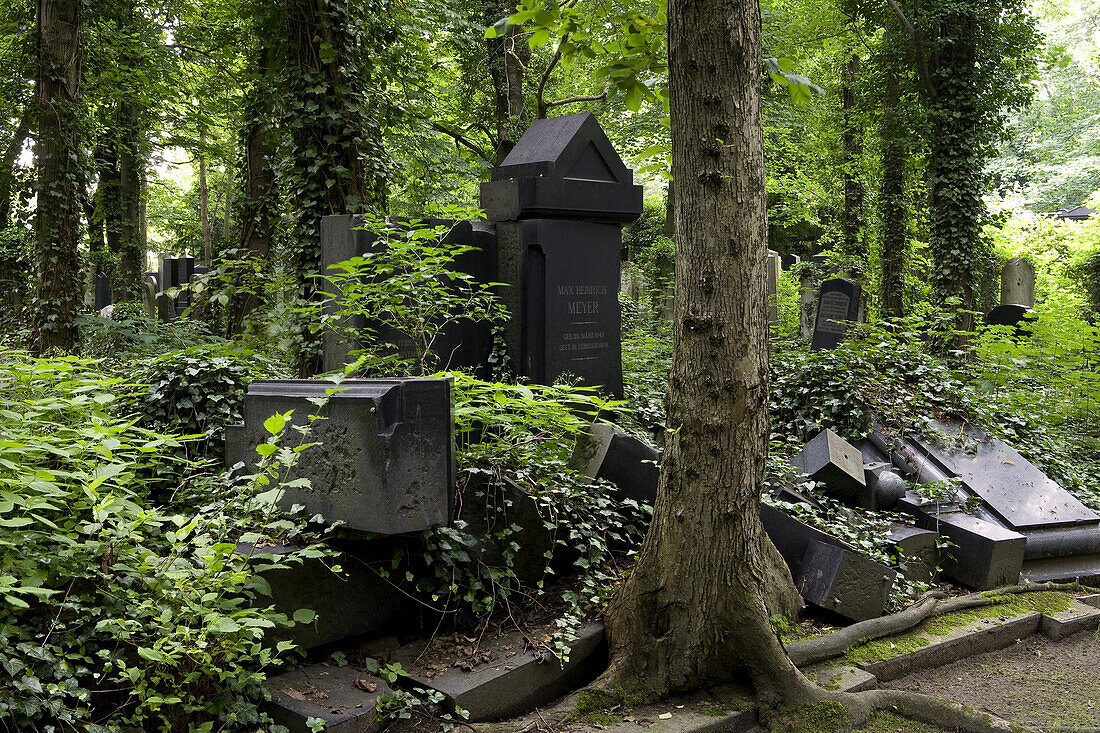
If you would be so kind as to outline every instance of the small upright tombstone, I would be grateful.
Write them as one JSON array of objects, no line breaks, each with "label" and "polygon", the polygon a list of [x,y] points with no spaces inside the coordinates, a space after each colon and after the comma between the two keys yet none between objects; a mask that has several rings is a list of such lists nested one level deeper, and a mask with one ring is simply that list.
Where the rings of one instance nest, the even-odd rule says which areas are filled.
[{"label": "small upright tombstone", "polygon": [[811,347],[815,351],[832,349],[838,346],[846,334],[850,323],[857,321],[860,307],[860,286],[852,280],[841,278],[833,278],[822,283],[819,296]]},{"label": "small upright tombstone", "polygon": [[1008,260],[1003,267],[1001,274],[1001,305],[1013,304],[1033,308],[1035,304],[1035,267],[1027,258],[1015,257]]},{"label": "small upright tombstone", "polygon": [[112,304],[110,285],[108,276],[103,272],[97,273],[95,284],[95,294],[94,307],[97,312]]},{"label": "small upright tombstone", "polygon": [[498,168],[492,169],[490,181],[481,185],[481,204],[497,231],[497,278],[508,285],[499,295],[512,316],[505,326],[505,345],[519,371],[535,382],[549,384],[568,373],[590,386],[601,386],[613,395],[622,395],[619,291],[622,225],[636,219],[642,211],[642,186],[638,186],[593,115],[584,113],[535,121]]},{"label": "small upright tombstone", "polygon": [[146,315],[150,318],[156,318],[158,315],[158,297],[157,278],[153,275],[147,273],[143,283],[143,304],[145,308]]},{"label": "small upright tombstone", "polygon": [[770,327],[775,328],[778,326],[778,308],[777,304],[778,284],[781,268],[779,254],[773,250],[768,250],[767,275],[768,319]]}]

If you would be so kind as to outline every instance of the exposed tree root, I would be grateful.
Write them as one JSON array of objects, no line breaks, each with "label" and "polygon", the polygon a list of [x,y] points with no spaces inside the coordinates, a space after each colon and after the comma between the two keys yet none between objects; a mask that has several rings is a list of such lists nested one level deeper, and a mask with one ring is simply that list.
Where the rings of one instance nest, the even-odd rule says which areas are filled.
[{"label": "exposed tree root", "polygon": [[944,593],[930,592],[901,612],[860,622],[822,637],[794,642],[785,647],[792,662],[798,666],[804,666],[840,656],[849,648],[861,640],[872,640],[904,632],[914,627],[931,616],[992,605],[1001,601],[1000,596],[1032,592],[1056,591],[1077,592],[1083,591],[1100,592],[1090,587],[1073,584],[1042,583],[1009,586],[943,601]]},{"label": "exposed tree root", "polygon": [[857,693],[849,693],[857,700],[854,705],[860,709],[866,704],[871,710],[892,711],[904,716],[949,729],[957,729],[973,733],[1025,733],[1035,729],[1012,723],[996,716],[956,702],[911,692],[885,689],[878,689]]}]

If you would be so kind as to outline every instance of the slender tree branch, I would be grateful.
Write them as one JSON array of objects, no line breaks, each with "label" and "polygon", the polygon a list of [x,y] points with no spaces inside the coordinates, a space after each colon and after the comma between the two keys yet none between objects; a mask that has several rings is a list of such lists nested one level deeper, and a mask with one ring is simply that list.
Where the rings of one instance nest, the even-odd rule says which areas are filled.
[{"label": "slender tree branch", "polygon": [[536,94],[537,109],[538,119],[545,119],[548,107],[544,100],[545,86],[553,70],[562,58],[561,45],[568,41],[569,35],[568,33],[559,41],[558,48],[540,79]]},{"label": "slender tree branch", "polygon": [[562,106],[581,102],[592,101],[598,101],[608,97],[610,90],[610,82],[608,82],[602,92],[596,95],[576,96],[563,99],[550,101],[545,103],[547,108]]},{"label": "slender tree branch", "polygon": [[920,77],[922,86],[933,101],[939,96],[932,81],[922,34],[907,17],[895,0],[886,0],[888,4],[914,42],[918,68],[918,73]]},{"label": "slender tree branch", "polygon": [[493,156],[487,153],[485,149],[469,138],[461,133],[448,128],[440,123],[424,115],[399,107],[392,107],[393,110],[419,120],[428,124],[431,128],[452,138],[456,143],[465,147],[487,162],[493,162]]}]

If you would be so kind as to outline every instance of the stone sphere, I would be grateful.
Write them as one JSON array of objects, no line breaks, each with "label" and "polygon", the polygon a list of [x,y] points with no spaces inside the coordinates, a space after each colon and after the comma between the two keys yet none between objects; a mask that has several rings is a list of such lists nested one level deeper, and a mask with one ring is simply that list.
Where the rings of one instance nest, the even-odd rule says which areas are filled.
[{"label": "stone sphere", "polygon": [[905,495],[907,488],[905,480],[892,471],[884,471],[878,475],[878,479],[874,487],[875,507],[881,510],[889,510],[895,507],[899,499]]}]

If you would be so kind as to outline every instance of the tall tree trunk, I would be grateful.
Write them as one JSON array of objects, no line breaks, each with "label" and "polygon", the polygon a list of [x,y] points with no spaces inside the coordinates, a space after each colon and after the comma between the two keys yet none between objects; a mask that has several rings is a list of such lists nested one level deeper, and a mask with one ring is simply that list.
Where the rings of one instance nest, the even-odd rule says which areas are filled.
[{"label": "tall tree trunk", "polygon": [[[119,200],[118,144],[114,139],[106,139],[96,145],[96,164],[98,168],[98,183],[96,191],[96,205],[97,213],[109,253],[120,252],[122,232],[121,215]],[[109,135],[114,130],[108,130]]]},{"label": "tall tree trunk", "polygon": [[804,701],[815,695],[811,685],[788,660],[768,617],[798,608],[798,598],[788,568],[760,525],[759,511],[768,435],[768,388],[766,290],[767,223],[760,96],[761,30],[758,0],[670,0],[669,11],[670,106],[672,117],[672,171],[676,186],[677,248],[673,356],[668,395],[668,431],[653,519],[636,567],[608,610],[607,624],[612,652],[612,664],[596,686],[608,689],[648,684],[657,696],[723,681],[747,669],[762,699]]},{"label": "tall tree trunk", "polygon": [[981,143],[980,129],[984,124],[980,108],[975,60],[977,53],[977,14],[972,3],[960,2],[955,11],[944,14],[940,26],[941,37],[933,73],[938,93],[929,110],[933,128],[929,152],[931,187],[931,233],[929,247],[932,258],[932,282],[940,299],[956,298],[960,301],[958,322],[961,345],[974,326],[971,309],[977,307],[978,284],[991,256],[979,236],[987,212],[981,197],[985,156],[977,149]]},{"label": "tall tree trunk", "polygon": [[[524,130],[527,118],[524,91],[526,68],[531,56],[530,48],[521,35],[519,28],[513,27],[504,36],[486,40],[490,73],[492,78],[494,106],[496,120],[495,165],[499,165],[510,152]],[[502,16],[514,11],[514,3],[497,2],[486,9],[484,20],[487,25],[493,23]]]},{"label": "tall tree trunk", "polygon": [[76,0],[36,0],[38,51],[36,83],[39,129],[37,151],[38,178],[36,220],[37,278],[31,346],[39,354],[55,349],[73,351],[77,336],[74,319],[81,300],[78,247],[80,231],[80,204],[78,187],[80,162],[80,89],[82,73],[82,4]]},{"label": "tall tree trunk", "polygon": [[908,261],[907,210],[905,199],[906,142],[904,138],[905,132],[899,120],[899,101],[897,71],[888,67],[884,72],[884,111],[880,130],[882,147],[882,243],[880,259],[881,263],[881,305],[883,317],[903,317],[905,313],[904,291],[905,277]]},{"label": "tall tree trunk", "polygon": [[225,165],[224,172],[225,179],[222,237],[223,244],[228,241],[231,229],[231,213],[233,202],[233,186],[234,180],[232,164],[227,160]]},{"label": "tall tree trunk", "polygon": [[205,149],[206,141],[205,131],[200,133],[199,172],[200,223],[203,245],[203,263],[208,267],[212,266],[212,225],[209,210],[209,190],[207,180],[207,166]]},{"label": "tall tree trunk", "polygon": [[868,254],[865,240],[862,236],[864,191],[861,173],[862,145],[862,126],[856,118],[856,95],[853,87],[856,82],[860,63],[859,56],[853,53],[845,66],[843,94],[843,129],[842,140],[844,155],[843,175],[844,199],[842,226],[842,247],[845,254],[855,258],[857,262],[865,262]]},{"label": "tall tree trunk", "polygon": [[32,120],[32,105],[29,101],[21,114],[20,120],[12,138],[0,156],[0,230],[6,229],[10,225],[12,188],[15,178],[15,164],[29,134]]},{"label": "tall tree trunk", "polygon": [[121,105],[119,131],[124,137],[119,147],[118,170],[119,228],[119,267],[113,279],[113,295],[116,300],[139,300],[145,265],[145,244],[141,223],[141,207],[144,158],[141,148],[141,138],[137,105],[130,100]]},{"label": "tall tree trunk", "polygon": [[[272,66],[271,51],[265,46],[260,49],[256,63],[257,82],[246,92],[245,105],[247,123],[244,145],[244,164],[243,197],[238,201],[240,225],[239,256],[253,260],[258,271],[266,271],[273,239],[276,218],[275,207],[275,179],[272,163],[273,152],[268,141],[269,127],[268,89],[271,82]],[[252,282],[236,290],[227,308],[227,337],[242,333],[248,315],[260,306],[263,296],[258,283]]]}]

